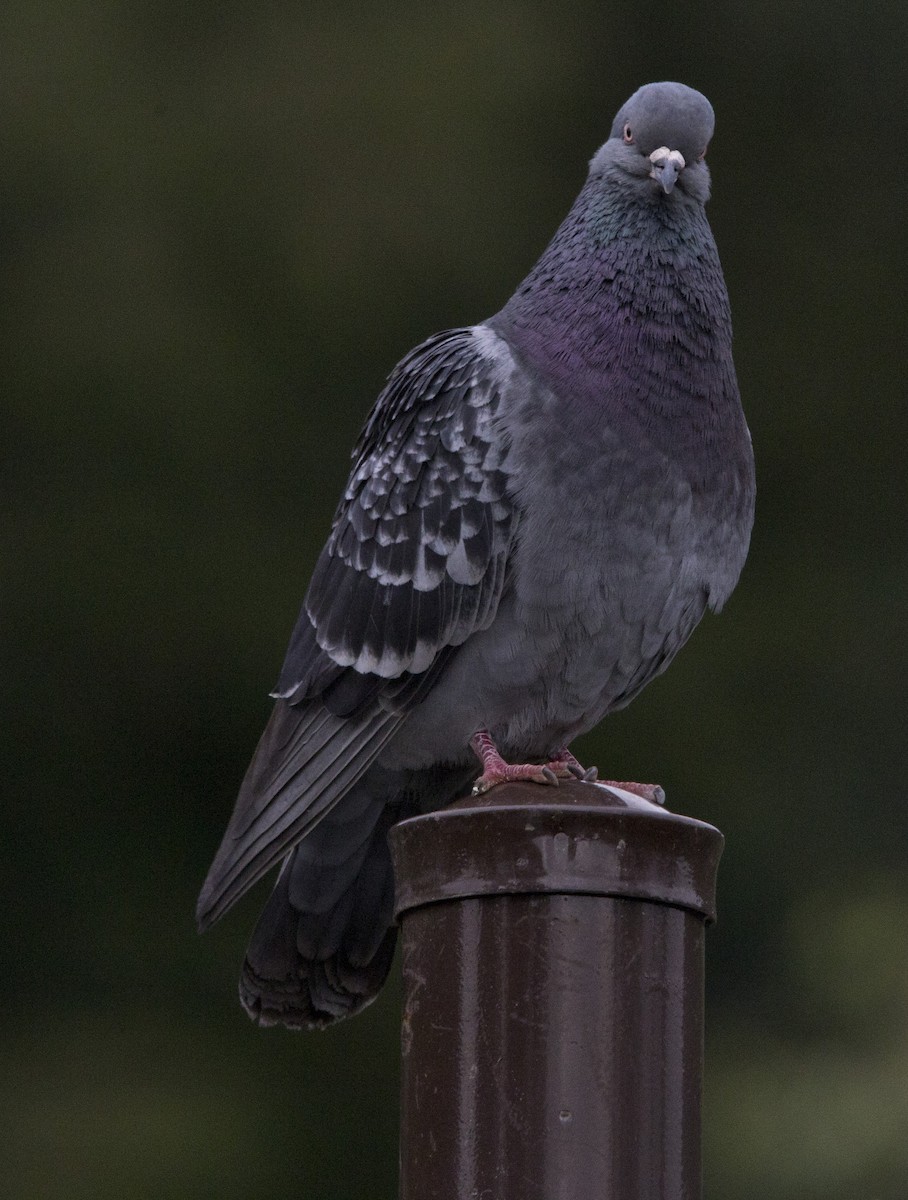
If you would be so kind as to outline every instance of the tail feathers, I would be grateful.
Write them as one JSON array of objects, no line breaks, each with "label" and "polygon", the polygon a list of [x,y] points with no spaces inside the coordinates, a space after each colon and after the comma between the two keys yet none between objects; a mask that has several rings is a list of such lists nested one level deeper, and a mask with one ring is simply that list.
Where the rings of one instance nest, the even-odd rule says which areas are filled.
[{"label": "tail feathers", "polygon": [[358,1012],[375,998],[390,969],[398,933],[393,924],[394,877],[386,836],[393,819],[384,804],[371,805],[355,824],[361,836],[350,838],[352,821],[343,821],[345,804],[341,803],[300,843],[287,859],[250,941],[240,981],[240,1000],[250,1017],[263,1025],[282,1024],[290,1028],[320,1028]]},{"label": "tail feathers", "polygon": [[287,854],[294,844],[307,836],[349,794],[402,721],[401,716],[374,710],[353,721],[335,717],[314,701],[296,708],[278,700],[245,777],[232,817],[198,899],[197,918],[201,932],[215,922],[252,886]]}]

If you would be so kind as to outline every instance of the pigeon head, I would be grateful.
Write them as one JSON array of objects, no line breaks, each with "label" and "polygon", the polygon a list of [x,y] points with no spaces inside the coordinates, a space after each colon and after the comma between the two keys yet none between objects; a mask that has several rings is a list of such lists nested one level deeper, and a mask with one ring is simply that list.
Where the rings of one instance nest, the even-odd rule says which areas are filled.
[{"label": "pigeon head", "polygon": [[677,82],[662,82],[645,85],[632,95],[616,115],[609,139],[593,159],[592,168],[612,166],[639,181],[651,180],[667,196],[676,186],[703,201],[708,197],[709,177],[704,158],[714,127],[714,113],[709,101],[700,92]]}]

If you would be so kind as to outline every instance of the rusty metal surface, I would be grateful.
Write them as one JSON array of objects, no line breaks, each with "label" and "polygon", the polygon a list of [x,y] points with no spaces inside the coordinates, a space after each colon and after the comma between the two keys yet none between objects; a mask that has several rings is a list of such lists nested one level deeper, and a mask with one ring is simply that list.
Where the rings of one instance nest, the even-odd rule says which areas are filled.
[{"label": "rusty metal surface", "polygon": [[700,1195],[700,1092],[702,1071],[704,917],[713,912],[715,870],[722,842],[716,830],[641,802],[627,803],[582,783],[559,788],[557,809],[547,788],[524,784],[498,787],[489,796],[399,825],[392,836],[399,882],[404,962],[401,1200],[696,1200]]},{"label": "rusty metal surface", "polygon": [[713,827],[625,793],[619,794],[596,784],[564,783],[558,789],[528,784],[502,785],[481,797],[460,801],[434,813],[403,822],[394,828],[392,843],[397,873],[396,915],[423,904],[458,897],[533,892],[628,896],[676,904],[715,919],[715,874],[722,838]]}]

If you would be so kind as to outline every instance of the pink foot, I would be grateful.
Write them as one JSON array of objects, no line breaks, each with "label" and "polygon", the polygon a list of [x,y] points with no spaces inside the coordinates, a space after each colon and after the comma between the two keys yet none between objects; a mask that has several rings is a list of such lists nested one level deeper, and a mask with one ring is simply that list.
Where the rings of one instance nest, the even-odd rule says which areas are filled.
[{"label": "pink foot", "polygon": [[665,792],[661,785],[603,780],[602,784],[607,787],[614,787],[629,792],[657,805],[664,805],[666,800]]},{"label": "pink foot", "polygon": [[[480,795],[500,783],[521,780],[556,786],[559,778],[574,778],[584,782],[594,782],[599,775],[596,767],[584,768],[566,746],[556,752],[547,764],[508,764],[501,756],[488,730],[480,728],[470,740],[470,746],[482,763],[483,771],[474,784],[473,795]],[[621,781],[601,780],[604,786],[622,789],[657,805],[665,805],[665,791],[660,785]]]},{"label": "pink foot", "polygon": [[597,777],[597,768],[585,769],[567,748],[562,748],[547,764],[508,764],[501,756],[488,730],[479,729],[470,740],[470,746],[482,763],[484,771],[474,784],[473,795],[480,795],[502,782],[522,780],[557,786],[559,778],[575,778],[588,782]]}]

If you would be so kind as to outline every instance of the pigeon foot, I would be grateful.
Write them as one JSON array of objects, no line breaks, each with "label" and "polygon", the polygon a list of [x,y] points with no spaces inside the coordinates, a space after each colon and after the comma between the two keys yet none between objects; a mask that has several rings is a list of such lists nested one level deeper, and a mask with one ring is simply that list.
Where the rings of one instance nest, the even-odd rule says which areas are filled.
[{"label": "pigeon foot", "polygon": [[508,764],[501,756],[488,730],[479,729],[470,740],[470,747],[483,764],[483,773],[475,782],[472,793],[475,797],[481,795],[500,783],[515,781],[529,781],[557,787],[559,778],[573,778],[590,783],[598,777],[597,767],[584,768],[566,747],[557,752],[549,762],[544,764]]},{"label": "pigeon foot", "polygon": [[636,782],[601,780],[601,784],[606,787],[615,787],[636,795],[652,803],[662,806],[666,801],[666,794],[663,788],[657,784],[636,783]]},{"label": "pigeon foot", "polygon": [[598,768],[594,766],[585,769],[568,748],[564,747],[557,752],[549,766],[561,768],[556,772],[563,777],[573,777],[582,782],[595,782],[598,778]]}]

